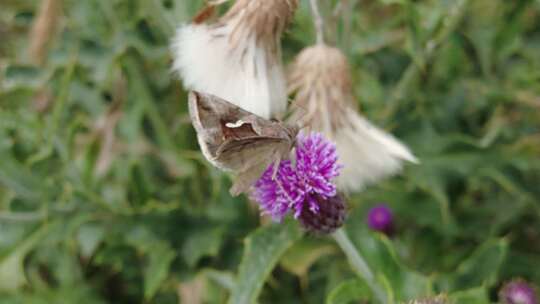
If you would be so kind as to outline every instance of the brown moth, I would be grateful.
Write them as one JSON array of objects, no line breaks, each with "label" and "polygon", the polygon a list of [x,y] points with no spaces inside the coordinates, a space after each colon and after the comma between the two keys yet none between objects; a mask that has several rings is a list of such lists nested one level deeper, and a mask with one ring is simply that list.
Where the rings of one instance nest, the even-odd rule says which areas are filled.
[{"label": "brown moth", "polygon": [[230,193],[235,196],[248,191],[269,165],[274,163],[276,171],[280,160],[288,158],[291,151],[294,147],[299,128],[276,120],[268,120],[242,109],[231,103],[216,96],[208,94],[192,91],[188,99],[190,116],[197,135],[198,141],[202,152],[209,162],[220,169],[234,173],[236,177]]}]

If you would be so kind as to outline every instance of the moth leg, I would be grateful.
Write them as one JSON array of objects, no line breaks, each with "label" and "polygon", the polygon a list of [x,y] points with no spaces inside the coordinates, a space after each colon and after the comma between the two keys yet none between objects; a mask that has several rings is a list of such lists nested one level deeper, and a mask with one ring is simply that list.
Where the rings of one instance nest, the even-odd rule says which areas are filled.
[{"label": "moth leg", "polygon": [[281,161],[281,157],[276,157],[274,162],[273,163],[272,180],[276,180],[277,175],[279,167]]},{"label": "moth leg", "polygon": [[291,165],[294,167],[296,167],[296,160],[297,162],[296,155],[296,147],[295,147],[288,153],[289,157],[288,155],[289,158],[287,158],[291,161]]}]

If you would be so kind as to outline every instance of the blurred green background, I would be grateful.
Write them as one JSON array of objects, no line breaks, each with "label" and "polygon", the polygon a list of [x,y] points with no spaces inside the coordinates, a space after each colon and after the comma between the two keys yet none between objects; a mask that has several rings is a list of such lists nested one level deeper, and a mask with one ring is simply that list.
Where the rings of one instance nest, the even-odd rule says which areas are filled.
[{"label": "blurred green background", "polygon": [[[186,92],[171,71],[169,43],[176,27],[202,8],[203,0],[2,0],[0,7],[0,303],[226,303],[248,303],[257,297],[259,303],[356,303],[371,296],[363,280],[355,275],[342,250],[330,237],[302,236],[295,222],[267,226],[255,206],[246,199],[229,197],[230,178],[207,164],[200,154],[186,110]],[[496,303],[498,290],[505,281],[518,276],[540,285],[540,0],[344,0],[337,10],[337,1],[321,0],[329,40],[348,54],[362,113],[406,142],[420,159],[421,165],[407,166],[403,174],[349,197],[350,213],[345,227],[355,247],[366,259],[390,298],[396,302],[446,292],[458,303]],[[304,0],[283,40],[285,64],[315,40],[308,2]],[[397,232],[393,239],[368,231],[365,221],[367,210],[378,202],[386,202],[395,211]]]}]

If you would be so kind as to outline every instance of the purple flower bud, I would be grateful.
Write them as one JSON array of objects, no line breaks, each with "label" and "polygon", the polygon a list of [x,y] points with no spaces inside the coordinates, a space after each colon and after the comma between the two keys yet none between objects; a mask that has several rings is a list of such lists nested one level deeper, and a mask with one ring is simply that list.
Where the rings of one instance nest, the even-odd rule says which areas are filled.
[{"label": "purple flower bud", "polygon": [[337,195],[327,199],[318,195],[308,198],[315,200],[318,207],[317,212],[312,211],[308,206],[311,204],[305,204],[300,214],[299,219],[300,222],[305,229],[316,234],[329,234],[341,227],[344,223],[346,216],[346,208],[345,203],[341,195]]},{"label": "purple flower bud", "polygon": [[368,221],[368,225],[370,229],[384,233],[388,235],[392,235],[394,229],[393,218],[393,214],[390,208],[383,204],[381,204],[374,207],[369,211],[367,221]]},{"label": "purple flower bud", "polygon": [[501,290],[499,294],[499,298],[502,303],[507,304],[538,304],[538,299],[536,295],[535,290],[532,286],[525,281],[521,279],[515,279],[505,284]]}]

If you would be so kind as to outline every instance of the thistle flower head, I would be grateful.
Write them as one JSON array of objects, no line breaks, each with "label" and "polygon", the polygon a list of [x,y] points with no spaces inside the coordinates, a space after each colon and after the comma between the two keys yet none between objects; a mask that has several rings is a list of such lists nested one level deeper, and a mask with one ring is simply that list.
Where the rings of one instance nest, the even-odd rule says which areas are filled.
[{"label": "thistle flower head", "polygon": [[229,100],[244,109],[266,118],[279,117],[285,110],[287,103],[286,85],[281,62],[280,37],[298,4],[298,0],[237,0],[226,14],[212,24],[190,24],[182,26],[178,29],[172,45],[174,60],[173,69],[179,73],[185,86],[190,89],[205,92]]},{"label": "thistle flower head", "polygon": [[295,111],[291,119],[301,122],[313,130],[321,132],[336,143],[339,157],[344,166],[343,172],[337,182],[339,188],[348,191],[358,191],[364,187],[400,170],[403,160],[417,161],[408,149],[392,136],[374,126],[366,119],[357,112],[357,102],[353,95],[352,84],[349,66],[346,58],[339,49],[323,45],[316,45],[305,49],[297,56],[289,73],[289,91],[295,94]]},{"label": "thistle flower head", "polygon": [[375,231],[378,231],[390,235],[392,234],[394,226],[392,210],[388,206],[381,204],[370,209],[368,215],[367,220],[369,228]]},{"label": "thistle flower head", "polygon": [[339,175],[340,167],[337,162],[337,157],[334,145],[325,139],[321,134],[315,133],[307,135],[300,133],[297,138],[297,143],[294,163],[290,160],[281,161],[274,178],[274,169],[271,165],[256,183],[252,194],[254,199],[259,203],[264,214],[269,214],[275,221],[280,221],[289,211],[293,211],[295,218],[304,217],[309,213],[319,214],[322,205],[337,201],[329,200],[337,195],[336,188],[332,180]]},{"label": "thistle flower head", "polygon": [[509,282],[505,284],[499,293],[499,297],[500,301],[504,304],[538,304],[538,298],[536,294],[535,289],[529,284],[525,281],[520,279],[516,279]]}]

